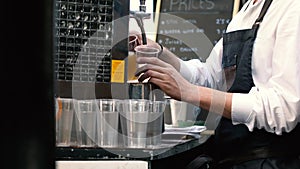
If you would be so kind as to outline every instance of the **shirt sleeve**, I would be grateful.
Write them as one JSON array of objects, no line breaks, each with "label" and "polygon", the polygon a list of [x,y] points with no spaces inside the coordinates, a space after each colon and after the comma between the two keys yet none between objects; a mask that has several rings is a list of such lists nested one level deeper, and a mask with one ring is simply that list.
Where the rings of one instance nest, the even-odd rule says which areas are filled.
[{"label": "shirt sleeve", "polygon": [[208,58],[207,58],[205,62],[202,62],[198,59],[193,59],[186,61],[180,61],[180,72],[183,77],[191,83],[216,89],[223,90],[223,84],[224,86],[223,79],[223,73],[221,65],[223,47],[222,44],[222,38],[221,38],[211,51]]},{"label": "shirt sleeve", "polygon": [[[278,22],[274,20],[270,23],[266,24],[268,28],[261,27],[260,30],[264,28],[266,32],[276,29],[274,35],[265,39],[260,39],[260,44],[255,44],[259,52],[255,53],[256,58],[254,63],[257,67],[252,70],[255,85],[248,94],[234,93],[232,100],[232,124],[245,124],[251,132],[255,128],[264,129],[269,132],[280,135],[284,132],[289,132],[293,130],[300,121],[300,31],[300,24],[299,1],[292,1],[287,5],[276,9],[285,15],[278,14],[278,11],[273,12],[274,18],[278,18]],[[180,73],[188,80],[192,83],[224,91],[222,84],[224,84],[223,72],[221,64],[223,47],[221,38],[213,49],[205,63],[201,62],[197,60],[181,61],[181,66]],[[244,25],[239,25],[231,24],[233,29]],[[270,62],[269,67],[264,67],[265,62]],[[269,43],[263,43],[265,40]],[[262,62],[262,57],[264,58]]]},{"label": "shirt sleeve", "polygon": [[280,20],[277,27],[274,44],[271,50],[270,61],[272,66],[270,79],[269,77],[264,84],[254,86],[248,94],[233,94],[232,105],[232,118],[233,124],[245,124],[251,132],[256,127],[280,135],[284,132],[289,132],[293,130],[299,122],[300,116],[300,38],[300,16],[298,11],[299,5],[290,8]]}]

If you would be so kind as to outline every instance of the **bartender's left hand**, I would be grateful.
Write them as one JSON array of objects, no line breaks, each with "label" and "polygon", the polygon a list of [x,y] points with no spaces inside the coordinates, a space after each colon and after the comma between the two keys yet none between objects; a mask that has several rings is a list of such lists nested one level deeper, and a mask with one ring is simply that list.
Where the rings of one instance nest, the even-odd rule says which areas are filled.
[{"label": "bartender's left hand", "polygon": [[174,99],[185,101],[189,100],[189,98],[193,93],[197,92],[197,87],[189,82],[181,76],[179,72],[171,65],[155,57],[139,57],[136,61],[140,64],[147,64],[143,66],[139,68],[138,68],[135,75],[137,76],[139,81],[141,82],[150,77],[149,81],[148,82],[152,83],[160,87],[160,89],[164,91],[165,93],[166,94]]}]

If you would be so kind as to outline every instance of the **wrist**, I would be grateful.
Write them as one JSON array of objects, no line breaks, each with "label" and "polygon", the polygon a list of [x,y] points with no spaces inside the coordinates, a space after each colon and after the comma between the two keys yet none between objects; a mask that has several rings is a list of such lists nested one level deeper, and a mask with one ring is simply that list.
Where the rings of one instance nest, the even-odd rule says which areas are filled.
[{"label": "wrist", "polygon": [[200,93],[199,86],[189,83],[190,84],[183,89],[184,91],[183,96],[183,100],[189,103],[199,106],[200,100]]},{"label": "wrist", "polygon": [[164,48],[162,44],[158,43],[157,44],[159,45],[160,49],[158,56],[158,57],[162,55],[161,54],[163,53],[163,48]]}]

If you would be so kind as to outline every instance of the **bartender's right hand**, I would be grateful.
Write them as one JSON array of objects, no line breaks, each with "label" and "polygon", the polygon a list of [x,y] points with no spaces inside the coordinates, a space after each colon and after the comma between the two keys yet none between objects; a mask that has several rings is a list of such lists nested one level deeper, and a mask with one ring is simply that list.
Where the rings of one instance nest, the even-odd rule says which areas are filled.
[{"label": "bartender's right hand", "polygon": [[[178,57],[173,53],[165,47],[162,46],[156,42],[148,38],[147,39],[147,45],[158,49],[161,51],[160,54],[160,56],[158,56],[159,59],[165,62],[170,64],[171,65],[178,71],[180,70],[180,58]],[[130,34],[134,34],[137,35],[139,43],[139,45],[143,44],[142,41],[142,36],[140,32],[136,31],[130,31]]]},{"label": "bartender's right hand", "polygon": [[156,85],[169,96],[174,99],[186,101],[190,101],[188,100],[193,97],[190,96],[196,97],[201,96],[197,94],[198,90],[196,86],[187,81],[172,65],[159,59],[155,57],[140,57],[138,58],[137,59],[137,63],[144,64],[146,64],[145,65],[137,69],[135,76],[138,77],[139,82],[143,82],[144,80],[149,78],[148,82],[152,83]]}]

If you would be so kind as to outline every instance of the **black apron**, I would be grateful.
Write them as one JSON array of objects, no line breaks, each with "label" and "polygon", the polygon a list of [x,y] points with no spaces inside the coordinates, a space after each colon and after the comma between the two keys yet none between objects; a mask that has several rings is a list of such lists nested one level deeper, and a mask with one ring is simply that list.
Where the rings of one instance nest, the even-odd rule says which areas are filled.
[{"label": "black apron", "polygon": [[[201,155],[190,163],[187,167],[187,169],[196,168],[207,168],[204,164],[208,164],[214,161],[213,165],[217,164],[216,168],[225,169],[230,168],[234,169],[243,168],[259,169],[264,167],[272,169],[300,169],[300,160],[296,157],[299,155],[300,139],[300,128],[299,124],[291,133],[285,133],[281,136],[268,132],[263,129],[255,129],[251,133],[244,124],[233,125],[232,120],[222,117],[218,126],[215,131],[215,135],[209,140],[212,144],[206,153],[210,156]],[[262,10],[259,16],[253,25],[252,29],[239,30],[227,33],[223,35],[223,51],[222,66],[225,72],[227,87],[228,92],[237,93],[248,93],[255,84],[253,83],[251,66],[253,46],[259,26],[270,5],[273,0],[266,0]],[[290,159],[294,159],[294,161],[289,161],[288,166],[277,161],[282,157]],[[269,164],[273,166],[265,166]],[[270,160],[267,162],[263,160]]]},{"label": "black apron", "polygon": [[[245,124],[233,125],[231,120],[223,117],[220,122],[216,130],[215,138],[217,157],[218,161],[230,162],[229,161],[234,163],[247,161],[260,158],[276,157],[299,154],[300,140],[300,129],[299,124],[291,133],[285,133],[281,136],[268,132],[263,129],[254,129],[253,133],[248,130]],[[270,5],[273,0],[266,0],[262,10],[259,16],[251,29],[241,30],[227,33],[223,35],[223,53],[222,66],[225,71],[227,85],[228,87],[228,92],[237,93],[248,93],[253,86],[255,85],[252,78],[252,74],[251,65],[253,46],[260,24]]]}]

